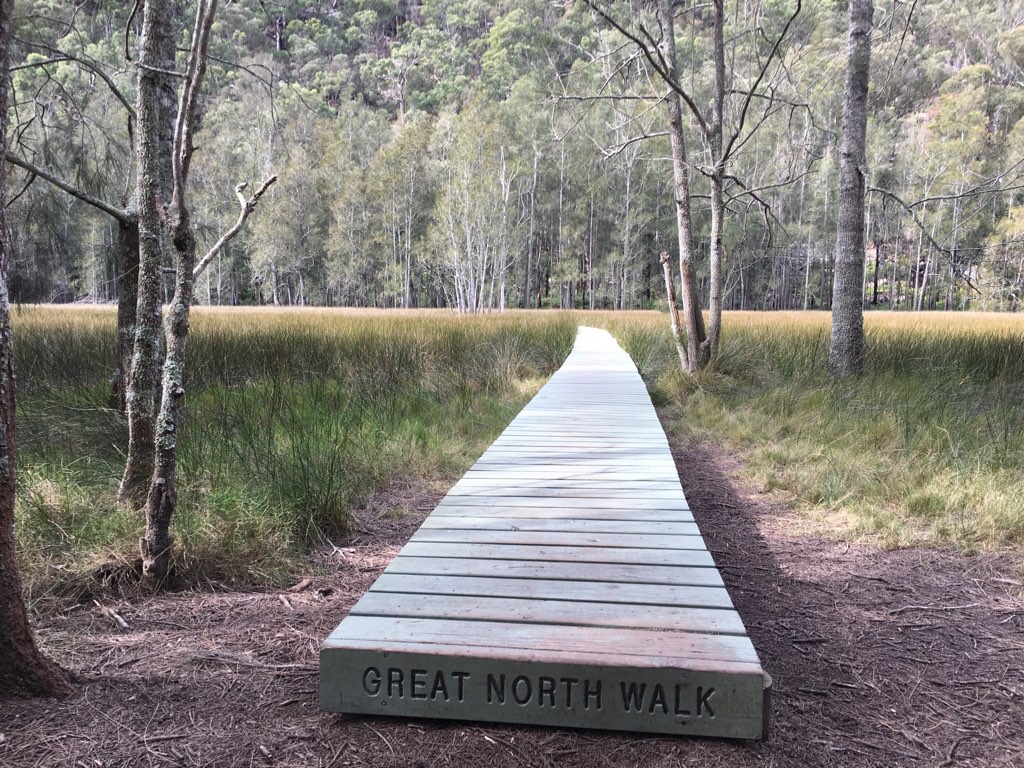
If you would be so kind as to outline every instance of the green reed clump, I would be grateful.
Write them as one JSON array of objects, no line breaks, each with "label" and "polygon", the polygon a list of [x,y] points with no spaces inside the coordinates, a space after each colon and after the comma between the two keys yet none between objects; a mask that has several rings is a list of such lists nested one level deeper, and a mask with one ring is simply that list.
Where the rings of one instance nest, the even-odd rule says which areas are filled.
[{"label": "green reed clump", "polygon": [[[570,316],[552,314],[457,318],[440,312],[380,313],[327,311],[207,310],[195,310],[186,378],[186,406],[179,444],[179,508],[174,526],[180,567],[191,576],[219,581],[273,579],[287,569],[291,556],[309,544],[345,534],[354,510],[390,485],[455,477],[495,437],[544,378],[556,369],[571,347],[576,328]],[[114,321],[112,310],[25,307],[15,319],[16,363],[19,373],[18,439],[20,480],[17,523],[27,570],[35,583],[53,582],[113,558],[131,560],[142,523],[136,512],[118,507],[115,500],[127,435],[123,416],[109,407]]]},{"label": "green reed clump", "polygon": [[676,404],[669,412],[672,426],[682,434],[715,440],[743,452],[749,474],[765,488],[782,493],[838,535],[870,535],[892,545],[919,543],[951,544],[966,550],[982,547],[1020,546],[1024,541],[1024,317],[1003,315],[870,313],[866,321],[867,353],[865,375],[852,381],[834,382],[827,377],[828,317],[825,313],[726,313],[720,358],[712,368],[692,378],[678,374],[665,314],[632,313],[605,319],[660,396]]}]

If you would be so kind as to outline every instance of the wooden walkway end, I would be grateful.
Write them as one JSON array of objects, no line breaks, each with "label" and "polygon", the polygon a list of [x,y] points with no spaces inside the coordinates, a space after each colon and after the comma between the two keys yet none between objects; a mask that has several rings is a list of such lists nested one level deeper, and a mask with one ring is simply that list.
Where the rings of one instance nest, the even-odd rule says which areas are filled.
[{"label": "wooden walkway end", "polygon": [[686,502],[667,441],[644,384],[630,358],[606,331],[582,327],[568,360],[450,492],[323,645],[320,661],[320,703],[323,710],[351,713],[437,718],[757,739],[767,724],[769,683]]}]

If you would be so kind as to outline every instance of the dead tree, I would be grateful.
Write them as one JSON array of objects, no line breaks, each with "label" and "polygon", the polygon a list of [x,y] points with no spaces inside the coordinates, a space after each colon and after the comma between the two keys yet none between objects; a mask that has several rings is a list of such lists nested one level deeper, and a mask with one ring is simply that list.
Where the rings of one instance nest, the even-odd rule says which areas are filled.
[{"label": "dead tree", "polygon": [[[6,166],[0,164],[0,698],[19,695],[44,696],[66,695],[70,689],[63,672],[39,652],[31,632],[18,569],[14,532],[15,492],[15,386],[12,355],[9,295],[7,285],[7,270],[10,250],[5,213]],[[0,0],[0,72],[3,78],[0,88],[0,150],[6,153],[10,39],[13,16],[13,0]]]},{"label": "dead tree", "polygon": [[839,204],[832,299],[832,322],[828,362],[830,374],[838,378],[856,375],[863,370],[864,335],[863,330],[863,277],[865,244],[866,142],[867,108],[873,11],[872,0],[849,0],[849,28],[840,156]]}]

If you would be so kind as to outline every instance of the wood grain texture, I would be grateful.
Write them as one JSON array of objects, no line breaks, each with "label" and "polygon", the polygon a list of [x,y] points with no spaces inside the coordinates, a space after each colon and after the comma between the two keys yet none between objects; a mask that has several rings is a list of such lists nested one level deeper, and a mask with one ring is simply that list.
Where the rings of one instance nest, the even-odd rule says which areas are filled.
[{"label": "wood grain texture", "polygon": [[493,576],[498,578],[607,581],[660,585],[720,586],[723,582],[717,568],[656,565],[569,563],[549,561],[534,561],[424,558],[403,555],[395,558],[384,573],[437,575]]},{"label": "wood grain texture", "polygon": [[747,738],[760,738],[765,724],[768,680],[689,510],[666,439],[644,385],[630,359],[606,332],[581,328],[573,352],[557,372],[443,500],[326,641],[321,651],[320,708],[332,711]]}]

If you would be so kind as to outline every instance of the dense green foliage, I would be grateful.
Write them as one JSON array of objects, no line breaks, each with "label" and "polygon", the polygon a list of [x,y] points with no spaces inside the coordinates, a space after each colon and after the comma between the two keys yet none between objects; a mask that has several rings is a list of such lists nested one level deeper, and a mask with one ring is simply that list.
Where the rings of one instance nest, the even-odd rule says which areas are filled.
[{"label": "dense green foliage", "polygon": [[832,536],[873,536],[890,545],[949,543],[965,550],[1019,545],[1024,539],[1024,322],[1004,315],[869,315],[865,326],[869,351],[865,376],[839,382],[828,379],[824,365],[828,352],[828,317],[823,313],[731,313],[720,360],[695,380],[679,375],[670,335],[656,314],[630,313],[605,319],[668,405],[663,415],[680,436],[702,438],[742,451],[746,472],[766,490],[778,492],[814,517]]},{"label": "dense green foliage", "polygon": [[[353,512],[376,493],[414,486],[420,495],[435,481],[451,482],[493,440],[546,376],[559,366],[571,347],[576,328],[570,317],[547,314],[468,321],[441,316],[378,316],[327,311],[317,312],[226,310],[197,311],[191,349],[189,401],[180,444],[179,506],[175,519],[178,564],[187,575],[217,580],[262,580],[276,575],[303,546],[350,532]],[[115,502],[127,433],[124,416],[107,405],[115,317],[109,309],[24,309],[15,321],[20,389],[18,419],[19,461],[18,536],[28,575],[52,585],[109,559],[133,559],[142,520],[136,512]],[[387,505],[390,512],[401,512],[401,501]]]},{"label": "dense green foliage", "polygon": [[[276,173],[281,177],[245,233],[206,271],[196,292],[204,303],[344,304],[374,306],[538,306],[630,308],[651,305],[663,294],[657,253],[676,248],[662,107],[650,98],[663,90],[641,58],[584,5],[525,0],[400,3],[389,0],[239,0],[222,3],[196,158],[197,220],[207,245],[235,218],[234,184]],[[1018,2],[935,0],[877,6],[872,78],[869,183],[898,197],[871,192],[865,277],[869,302],[900,307],[1018,309],[1024,284],[1024,199],[1019,188],[1024,154],[1024,12]],[[725,305],[743,308],[821,307],[828,303],[834,237],[836,152],[845,34],[845,3],[819,0],[806,4],[782,52],[785,65],[768,85],[778,101],[755,104],[736,164],[726,229]],[[136,43],[127,2],[28,0],[18,3],[13,150],[106,201],[122,205],[130,166],[127,112],[98,70],[131,102],[135,67],[124,60]],[[111,248],[115,228],[110,218],[37,179],[29,186],[21,171],[11,174],[14,298],[24,301],[114,298],[117,272]],[[741,83],[795,4],[790,0],[728,2],[729,63]],[[707,6],[683,7],[690,31],[678,40],[681,70],[700,100],[709,95]],[[698,246],[706,253],[707,214],[697,206]],[[698,169],[707,152],[695,139],[691,151]],[[613,12],[627,15],[632,6],[615,2]],[[707,193],[697,173],[696,194]]]}]

